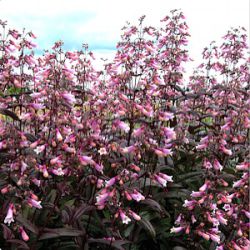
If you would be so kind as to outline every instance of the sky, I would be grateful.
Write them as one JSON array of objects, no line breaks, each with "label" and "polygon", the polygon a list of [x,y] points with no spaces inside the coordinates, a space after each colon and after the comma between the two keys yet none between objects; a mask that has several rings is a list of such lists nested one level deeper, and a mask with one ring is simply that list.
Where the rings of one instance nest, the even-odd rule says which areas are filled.
[{"label": "sky", "polygon": [[0,0],[0,19],[8,21],[8,27],[20,30],[24,28],[28,31],[32,31],[37,37],[38,51],[52,47],[53,43],[59,40],[63,40],[65,49],[70,50],[80,49],[83,43],[88,43],[90,48],[94,53],[98,62],[100,58],[111,59],[115,53],[116,44],[120,39],[121,29],[128,21],[137,25],[139,16],[146,15],[146,23],[158,27],[160,26],[160,20],[167,15],[174,9],[180,9],[184,12],[191,36],[189,40],[189,48],[190,55],[194,60],[194,64],[199,64],[202,50],[213,40],[220,41],[221,37],[232,27],[244,26],[249,34],[249,0],[44,0],[40,1],[32,0]]}]

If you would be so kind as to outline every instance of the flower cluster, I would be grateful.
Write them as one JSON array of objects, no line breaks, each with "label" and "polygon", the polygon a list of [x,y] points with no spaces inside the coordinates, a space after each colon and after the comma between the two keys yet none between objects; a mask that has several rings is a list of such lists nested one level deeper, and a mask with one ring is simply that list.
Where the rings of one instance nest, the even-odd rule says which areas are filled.
[{"label": "flower cluster", "polygon": [[[75,247],[87,249],[89,244],[112,244],[121,250],[121,244],[136,244],[143,228],[153,237],[172,237],[173,247],[179,242],[193,246],[194,242],[204,246],[208,244],[217,249],[247,249],[249,245],[248,235],[250,214],[248,204],[249,156],[247,150],[249,142],[249,76],[246,37],[240,29],[231,30],[224,38],[224,43],[218,48],[214,43],[203,51],[204,63],[199,66],[187,84],[184,80],[184,65],[190,60],[186,47],[189,35],[185,17],[182,12],[175,10],[161,20],[162,28],[157,29],[151,26],[144,26],[144,16],[140,18],[138,27],[128,24],[123,30],[114,60],[104,65],[103,71],[97,71],[92,67],[94,56],[85,43],[80,51],[63,51],[63,41],[56,42],[51,50],[46,50],[42,56],[35,56],[35,36],[32,32],[20,33],[15,30],[6,30],[6,22],[0,22],[3,31],[0,38],[0,214],[3,236],[0,240],[7,247],[17,244],[24,249],[46,247],[51,243],[56,250],[58,242],[50,239],[66,236],[74,238]],[[157,230],[156,220],[166,221],[170,217],[168,227]],[[199,176],[194,183],[188,182],[189,178],[182,178],[183,174]],[[188,237],[181,240],[183,233]]]}]

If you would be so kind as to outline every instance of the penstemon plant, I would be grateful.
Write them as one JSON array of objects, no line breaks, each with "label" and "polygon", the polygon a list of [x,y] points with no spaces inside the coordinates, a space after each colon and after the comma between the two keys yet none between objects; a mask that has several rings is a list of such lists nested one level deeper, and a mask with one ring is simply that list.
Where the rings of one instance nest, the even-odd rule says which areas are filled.
[{"label": "penstemon plant", "polygon": [[184,78],[185,66],[190,60],[187,49],[189,35],[185,17],[181,11],[173,10],[170,15],[161,20],[162,28],[143,25],[145,16],[140,17],[138,25],[127,24],[122,30],[122,35],[113,61],[105,64],[102,72],[93,68],[94,55],[84,43],[80,51],[64,51],[62,41],[56,42],[52,48],[40,56],[35,55],[35,36],[32,32],[8,30],[6,22],[0,21],[2,31],[0,38],[0,216],[1,223],[0,246],[4,249],[192,249],[248,249],[250,245],[248,238],[250,213],[248,191],[249,165],[249,64],[247,40],[244,29],[233,29],[227,33],[220,48],[213,42],[203,53],[204,62],[196,69],[188,82]]}]

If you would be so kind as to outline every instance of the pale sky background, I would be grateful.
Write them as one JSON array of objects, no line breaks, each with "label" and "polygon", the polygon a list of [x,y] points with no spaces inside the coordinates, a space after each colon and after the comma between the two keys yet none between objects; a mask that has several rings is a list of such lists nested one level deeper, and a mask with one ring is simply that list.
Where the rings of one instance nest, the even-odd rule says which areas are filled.
[{"label": "pale sky background", "polygon": [[126,21],[137,24],[138,17],[146,14],[146,23],[155,26],[160,26],[160,20],[164,17],[169,14],[172,9],[181,9],[186,17],[190,29],[189,48],[191,57],[195,60],[192,65],[199,64],[202,50],[213,40],[220,41],[221,37],[225,34],[230,27],[244,26],[249,34],[249,0],[121,0],[44,0],[40,1],[32,0],[0,0],[0,19],[8,21],[8,27],[20,30],[25,27],[27,31],[31,30],[38,38],[36,42],[40,51],[50,48],[54,42],[60,39],[64,41],[64,49],[69,50],[80,49],[82,43],[88,43],[90,48],[94,53],[98,62],[101,57],[111,59],[115,52],[116,43],[120,40],[121,28],[125,25]]}]

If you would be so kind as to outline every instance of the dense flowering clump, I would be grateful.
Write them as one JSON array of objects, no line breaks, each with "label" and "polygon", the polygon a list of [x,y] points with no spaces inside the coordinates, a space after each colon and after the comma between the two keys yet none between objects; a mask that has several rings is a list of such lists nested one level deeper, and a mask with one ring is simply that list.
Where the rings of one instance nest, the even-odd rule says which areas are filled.
[{"label": "dense flowering clump", "polygon": [[104,245],[118,249],[174,249],[174,247],[204,249],[248,249],[250,244],[248,239],[250,214],[248,193],[249,163],[249,73],[245,30],[235,29],[228,32],[220,48],[213,43],[203,51],[204,62],[195,71],[187,84],[184,79],[185,65],[190,59],[186,48],[189,34],[185,18],[182,12],[176,10],[161,20],[162,29],[144,25],[144,16],[140,18],[138,26],[128,24],[124,28],[113,62],[105,64],[103,71],[96,71],[93,66],[94,56],[85,43],[80,51],[63,51],[63,41],[56,42],[51,50],[46,50],[42,56],[35,56],[35,36],[32,32],[20,33],[15,30],[7,30],[5,22],[0,21],[3,31],[0,37],[0,216],[2,223],[0,241],[0,248],[41,249],[49,247],[55,249],[106,249]]}]

